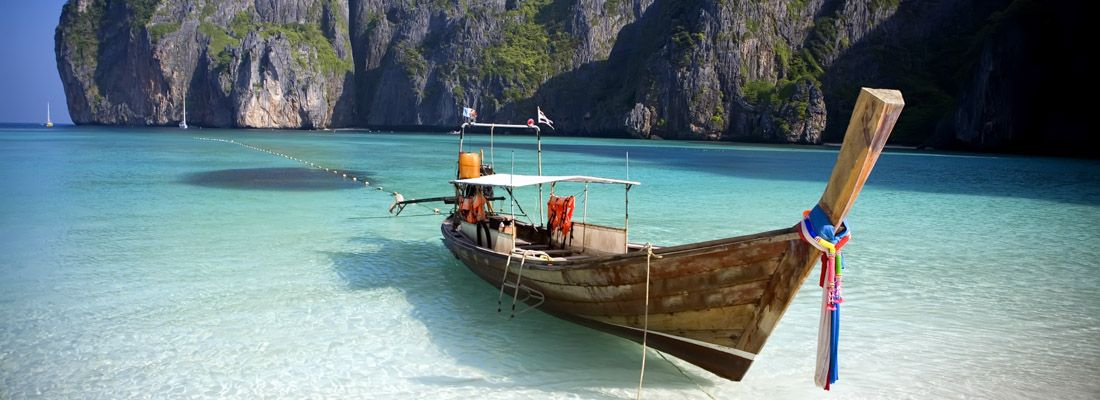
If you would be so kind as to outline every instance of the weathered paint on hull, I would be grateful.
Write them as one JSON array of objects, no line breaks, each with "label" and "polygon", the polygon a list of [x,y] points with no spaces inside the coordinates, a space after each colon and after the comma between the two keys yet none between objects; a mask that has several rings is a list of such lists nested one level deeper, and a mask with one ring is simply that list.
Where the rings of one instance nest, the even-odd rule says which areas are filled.
[{"label": "weathered paint on hull", "polygon": [[[772,281],[796,276],[799,284],[808,274],[800,269],[813,265],[804,261],[811,256],[808,245],[800,241],[793,228],[749,236],[657,249],[653,252],[662,257],[650,259],[649,332],[647,345],[697,365],[727,379],[741,380],[773,325],[762,331],[750,328],[761,321],[765,312],[785,310],[794,293],[768,294],[767,290],[788,290],[786,285]],[[646,253],[633,252],[629,254],[564,261],[526,260],[520,283],[543,294],[546,299],[538,308],[554,316],[640,342],[642,338],[645,307]],[[441,226],[446,246],[476,274],[499,289],[503,279],[507,256],[476,246],[450,230],[450,223]],[[517,257],[509,266],[508,283],[516,282],[520,261]],[[757,331],[758,340],[746,340],[745,332]]]}]

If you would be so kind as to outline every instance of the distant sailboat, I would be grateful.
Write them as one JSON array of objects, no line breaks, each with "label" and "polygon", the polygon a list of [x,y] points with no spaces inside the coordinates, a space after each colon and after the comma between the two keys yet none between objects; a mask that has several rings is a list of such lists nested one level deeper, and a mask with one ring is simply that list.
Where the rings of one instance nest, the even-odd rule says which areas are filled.
[{"label": "distant sailboat", "polygon": [[50,104],[51,103],[47,102],[47,120],[44,127],[51,128],[55,125],[52,122],[50,115]]},{"label": "distant sailboat", "polygon": [[183,116],[182,120],[179,124],[179,128],[184,129],[188,129],[186,108],[186,100],[184,100],[183,105]]}]

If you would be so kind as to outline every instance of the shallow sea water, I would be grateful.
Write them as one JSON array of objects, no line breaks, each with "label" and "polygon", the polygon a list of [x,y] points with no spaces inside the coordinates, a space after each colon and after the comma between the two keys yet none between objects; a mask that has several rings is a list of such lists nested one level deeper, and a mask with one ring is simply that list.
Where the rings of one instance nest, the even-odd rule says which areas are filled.
[{"label": "shallow sea water", "polygon": [[[400,191],[408,198],[447,195],[454,170],[457,135],[90,128],[44,129],[0,126],[0,398],[494,398],[634,398],[641,358],[641,346],[532,311],[511,321],[495,313],[497,292],[452,258],[439,240],[438,217],[425,207],[410,206],[403,218],[385,218],[392,197],[374,187]],[[649,353],[643,397],[680,399],[715,398],[1098,398],[1100,387],[1100,246],[1100,162],[1085,160],[915,152],[884,153],[850,217],[855,237],[847,249],[840,380],[828,394],[812,386],[819,290],[808,281],[742,383],[728,382],[684,362]],[[631,240],[671,245],[791,226],[820,196],[835,158],[835,149],[546,137],[544,141],[545,173],[627,177],[625,154],[630,152],[629,178],[643,182],[630,193]],[[499,136],[490,155],[486,136],[469,136],[471,148],[485,148],[501,172],[525,173],[534,173],[534,145],[531,137]],[[622,224],[622,189],[593,186],[588,214],[593,222]],[[232,139],[369,178],[371,188],[269,153],[194,137]],[[536,192],[517,193],[533,209]],[[577,193],[581,187],[561,185],[558,193]]]}]

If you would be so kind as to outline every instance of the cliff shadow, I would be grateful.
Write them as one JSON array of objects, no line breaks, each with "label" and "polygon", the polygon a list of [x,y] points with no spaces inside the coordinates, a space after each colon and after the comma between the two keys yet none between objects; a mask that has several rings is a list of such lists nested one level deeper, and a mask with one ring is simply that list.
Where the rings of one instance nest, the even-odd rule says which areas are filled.
[{"label": "cliff shadow", "polygon": [[1066,77],[1087,76],[1088,66],[1079,50],[1079,38],[1085,37],[1084,16],[1077,7],[1045,7],[1035,2],[1003,0],[986,1],[945,0],[941,1],[901,1],[893,15],[875,27],[830,63],[823,78],[829,124],[824,133],[826,140],[837,141],[843,134],[860,86],[901,89],[907,104],[896,126],[890,142],[945,148],[1070,155],[1096,157],[1086,144],[1086,102],[1059,102],[1060,106],[1052,107],[1047,103],[1073,97],[1079,92],[1076,85],[1066,83]]},{"label": "cliff shadow", "polygon": [[191,76],[186,95],[189,113],[189,123],[194,126],[215,127],[226,128],[234,126],[237,107],[231,98],[230,94],[221,88],[220,77],[223,68],[227,67],[217,65],[212,59],[206,46],[203,46],[199,52]]},{"label": "cliff shadow", "polygon": [[358,115],[358,107],[356,99],[356,81],[354,75],[349,72],[344,75],[343,82],[340,95],[336,99],[332,108],[332,114],[330,126],[334,128],[339,128],[352,127],[357,125]]},{"label": "cliff shadow", "polygon": [[[412,379],[426,385],[451,386],[457,383],[494,389],[523,389],[543,391],[548,394],[565,392],[587,398],[608,396],[601,388],[631,389],[637,385],[641,352],[638,345],[627,340],[569,323],[534,310],[508,320],[508,307],[499,315],[496,310],[498,290],[479,278],[452,256],[439,240],[403,241],[368,236],[352,239],[370,246],[374,251],[327,253],[333,264],[334,272],[350,291],[398,288],[412,307],[411,313],[426,329],[433,344],[458,364],[475,368],[492,377],[500,377],[508,380],[472,379],[468,377],[426,374]],[[683,376],[681,372],[651,351],[646,368],[646,386],[677,389],[695,389],[695,384]],[[710,386],[720,378],[698,375],[685,369],[693,381]]]},{"label": "cliff shadow", "polygon": [[[697,0],[654,2],[632,22],[623,26],[615,37],[606,60],[592,61],[570,71],[555,75],[542,84],[532,97],[514,104],[511,109],[534,109],[536,104],[545,109],[562,110],[555,125],[588,135],[607,137],[629,137],[623,118],[646,96],[646,92],[658,75],[671,73],[666,55],[659,53],[675,30],[695,18],[692,11],[700,7],[701,1]],[[670,126],[675,124],[676,115],[670,115]]]}]

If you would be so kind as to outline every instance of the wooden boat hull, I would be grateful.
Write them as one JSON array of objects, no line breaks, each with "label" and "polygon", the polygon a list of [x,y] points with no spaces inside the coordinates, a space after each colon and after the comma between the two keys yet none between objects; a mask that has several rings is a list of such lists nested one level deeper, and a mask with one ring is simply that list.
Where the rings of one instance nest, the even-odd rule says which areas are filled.
[{"label": "wooden boat hull", "polygon": [[[701,367],[727,379],[738,380],[742,378],[776,322],[811,269],[815,255],[792,227],[761,234],[655,249],[654,254],[662,258],[650,258],[649,325],[648,345]],[[539,292],[544,298],[538,309],[558,317],[641,343],[646,309],[646,253],[640,250],[625,254],[574,260],[549,261],[527,258],[520,277],[520,260],[517,256],[508,264],[507,256],[474,245],[452,229],[448,220],[441,228],[446,246],[475,273],[498,289],[505,280]],[[513,286],[506,291],[509,303],[513,294]]]},{"label": "wooden boat hull", "polygon": [[[648,331],[647,344],[728,379],[741,380],[817,261],[821,252],[801,239],[795,227],[739,237],[654,249],[655,259],[636,249],[622,254],[548,260],[528,258],[521,269],[517,258],[509,265],[509,256],[483,247],[453,228],[449,218],[441,227],[446,246],[476,274],[498,288],[518,281],[520,287],[538,294],[538,309],[559,317],[637,341]],[[827,220],[819,223],[839,226],[852,207],[884,146],[904,104],[900,91],[862,88],[828,184],[817,206]]]}]

